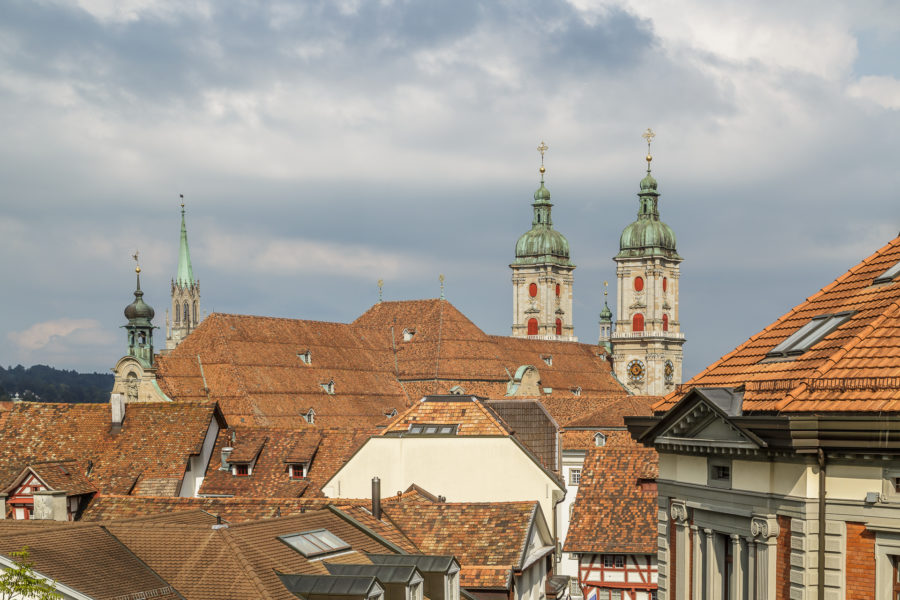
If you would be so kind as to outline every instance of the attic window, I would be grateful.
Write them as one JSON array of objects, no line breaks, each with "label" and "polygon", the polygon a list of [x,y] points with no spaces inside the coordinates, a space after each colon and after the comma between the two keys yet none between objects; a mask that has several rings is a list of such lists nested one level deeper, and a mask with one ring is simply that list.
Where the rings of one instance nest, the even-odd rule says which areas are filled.
[{"label": "attic window", "polygon": [[571,389],[572,393],[574,396],[581,396],[582,392],[582,388],[579,386],[577,386]]},{"label": "attic window", "polygon": [[541,355],[541,359],[549,366],[552,366],[553,362],[553,358],[552,354],[548,354],[544,355]]},{"label": "attic window", "polygon": [[302,554],[305,558],[310,558],[349,549],[351,548],[348,544],[326,529],[319,529],[311,531],[295,534],[279,536],[279,539]]},{"label": "attic window", "polygon": [[240,477],[246,477],[250,475],[250,466],[247,464],[234,464],[232,468],[233,468],[233,475]]},{"label": "attic window", "polygon": [[335,393],[335,384],[333,378],[326,383],[320,383],[320,385],[327,394],[332,395]]},{"label": "attic window", "polygon": [[458,385],[452,387],[448,392],[452,395],[464,395],[465,391],[463,387],[462,387]]},{"label": "attic window", "polygon": [[398,412],[395,408],[391,408],[390,411],[384,412],[383,414],[388,418],[393,418],[397,416]]},{"label": "attic window", "polygon": [[307,365],[311,364],[311,353],[308,349],[304,351],[297,354],[297,355],[303,363]]},{"label": "attic window", "polygon": [[410,424],[408,431],[409,434],[418,435],[456,435],[458,430],[459,424],[432,424],[416,423],[414,424]]},{"label": "attic window", "polygon": [[315,411],[311,408],[303,417],[305,421],[309,424],[314,424],[315,418]]},{"label": "attic window", "polygon": [[808,350],[848,320],[853,313],[851,310],[839,313],[818,315],[770,351],[766,356],[768,358],[794,356],[802,354]]},{"label": "attic window", "polygon": [[412,340],[416,333],[416,329],[404,329],[402,333],[403,339],[404,342],[408,342]]},{"label": "attic window", "polygon": [[308,471],[308,467],[306,463],[300,463],[298,464],[291,464],[289,468],[290,476],[291,479],[294,480],[302,479],[307,477]]},{"label": "attic window", "polygon": [[600,432],[596,432],[593,437],[595,446],[601,447],[606,445],[607,437],[606,435]]},{"label": "attic window", "polygon": [[882,274],[874,280],[873,284],[880,284],[891,283],[900,273],[900,262],[899,262],[888,269]]}]

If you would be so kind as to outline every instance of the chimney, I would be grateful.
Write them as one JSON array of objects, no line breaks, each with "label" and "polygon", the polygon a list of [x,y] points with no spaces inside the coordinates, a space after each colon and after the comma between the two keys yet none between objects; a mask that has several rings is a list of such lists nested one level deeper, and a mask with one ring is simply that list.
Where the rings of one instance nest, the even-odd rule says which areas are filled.
[{"label": "chimney", "polygon": [[111,394],[110,400],[111,408],[111,432],[116,433],[120,432],[124,421],[126,408],[125,403],[125,398],[123,394]]},{"label": "chimney", "polygon": [[225,471],[230,470],[230,465],[228,461],[233,449],[231,446],[222,448],[221,453],[221,465],[219,470]]},{"label": "chimney", "polygon": [[62,490],[33,491],[34,513],[34,519],[38,519],[58,521],[68,521],[67,500],[66,492]]},{"label": "chimney", "polygon": [[372,514],[376,519],[381,520],[381,491],[380,480],[377,476],[372,478]]}]

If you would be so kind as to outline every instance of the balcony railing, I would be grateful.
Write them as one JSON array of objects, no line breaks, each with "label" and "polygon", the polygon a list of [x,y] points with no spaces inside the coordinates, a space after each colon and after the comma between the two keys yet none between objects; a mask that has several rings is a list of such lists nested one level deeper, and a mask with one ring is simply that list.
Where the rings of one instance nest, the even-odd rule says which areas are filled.
[{"label": "balcony railing", "polygon": [[617,332],[612,334],[611,340],[624,339],[649,338],[664,338],[685,340],[685,334],[681,332],[663,331],[641,331],[639,332]]}]

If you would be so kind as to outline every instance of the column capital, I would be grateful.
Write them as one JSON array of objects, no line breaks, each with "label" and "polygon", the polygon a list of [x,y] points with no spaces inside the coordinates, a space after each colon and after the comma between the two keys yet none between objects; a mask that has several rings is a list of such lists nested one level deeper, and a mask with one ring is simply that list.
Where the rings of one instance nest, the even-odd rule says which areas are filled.
[{"label": "column capital", "polygon": [[670,505],[670,511],[669,509],[670,518],[678,524],[683,526],[687,524],[688,513],[685,502],[681,501],[672,501]]},{"label": "column capital", "polygon": [[753,516],[751,520],[750,529],[751,535],[754,537],[760,537],[765,539],[777,536],[779,533],[779,527],[775,518],[768,516]]}]

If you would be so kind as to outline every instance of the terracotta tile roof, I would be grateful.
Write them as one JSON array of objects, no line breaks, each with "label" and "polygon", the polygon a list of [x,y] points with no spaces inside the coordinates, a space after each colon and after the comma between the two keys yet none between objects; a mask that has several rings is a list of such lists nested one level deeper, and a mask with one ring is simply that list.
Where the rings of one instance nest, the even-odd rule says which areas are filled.
[{"label": "terracotta tile roof", "polygon": [[[624,390],[611,374],[610,365],[596,345],[488,336],[444,299],[378,303],[351,324],[220,314],[212,314],[175,349],[157,359],[157,374],[160,387],[170,398],[185,401],[218,401],[230,425],[293,428],[307,426],[303,416],[313,408],[316,423],[331,427],[364,427],[377,425],[393,409],[402,412],[412,401],[429,394],[445,394],[458,385],[468,394],[497,399],[505,397],[510,376],[522,365],[533,365],[540,371],[543,387],[554,388],[547,398],[571,399],[573,388],[580,388],[585,396],[621,395]],[[329,395],[320,385],[334,380],[334,395]],[[308,365],[299,357],[309,350],[311,359]],[[403,330],[414,331],[407,341]],[[553,357],[548,366],[541,357]]]},{"label": "terracotta tile roof", "polygon": [[594,436],[599,432],[606,436],[605,447],[636,447],[640,446],[626,430],[614,430],[598,428],[591,430],[568,430],[561,432],[561,442],[564,450],[589,450],[597,447],[594,440]]},{"label": "terracotta tile roof", "polygon": [[27,473],[31,472],[38,476],[51,490],[66,491],[68,496],[72,496],[93,493],[97,491],[96,486],[87,479],[80,470],[81,466],[74,460],[68,461],[49,461],[29,464],[11,484],[1,491],[8,493],[21,483]]},{"label": "terracotta tile roof", "polygon": [[[218,418],[215,406],[208,404],[179,404],[161,403],[129,404],[121,433],[110,434],[110,405],[30,403],[22,402],[7,411],[0,427],[0,489],[7,487],[27,465],[55,462],[64,462],[69,473],[67,482],[57,481],[57,485],[74,485],[81,489],[93,488],[104,493],[140,493],[154,489],[174,493],[183,478],[189,457],[200,453],[205,435],[213,419]],[[45,467],[44,475],[55,479],[58,473]]]},{"label": "terracotta tile roof", "polygon": [[[239,427],[220,431],[206,475],[200,490],[200,494],[228,495],[252,497],[322,497],[321,488],[374,432],[374,430],[332,429],[283,429]],[[234,463],[233,454],[242,448],[251,448],[241,454],[241,458],[251,455],[258,457],[249,476],[234,476],[230,470],[221,471],[221,449],[231,445],[235,450],[228,459]],[[311,457],[306,479],[291,480],[289,466],[296,458]],[[234,432],[235,442],[230,441]]]},{"label": "terracotta tile roof", "polygon": [[[624,448],[596,447],[589,450],[585,458],[581,479],[564,547],[565,552],[655,554],[657,550],[657,494],[655,480],[658,475],[658,458],[655,450],[639,447]],[[654,480],[642,485],[641,480]]]},{"label": "terracotta tile roof", "polygon": [[466,587],[502,587],[508,584],[510,571],[520,565],[525,551],[529,530],[539,505],[535,502],[453,503],[431,504],[419,501],[401,501],[384,505],[383,512],[424,554],[455,555],[461,566],[461,586]]},{"label": "terracotta tile roof", "polygon": [[179,515],[184,515],[189,519],[194,519],[198,510],[213,515],[218,515],[227,521],[232,523],[298,514],[323,508],[329,505],[342,506],[364,505],[370,500],[362,499],[293,498],[255,498],[249,497],[217,498],[145,497],[100,495],[95,497],[83,514],[82,521],[128,520],[146,516],[170,515],[175,519]]},{"label": "terracotta tile roof", "polygon": [[458,425],[455,435],[462,436],[509,436],[512,430],[496,413],[477,398],[470,396],[452,396],[424,397],[390,422],[380,434],[381,436],[408,432],[410,425],[421,424]]},{"label": "terracotta tile roof", "polygon": [[[900,238],[896,238],[713,364],[653,407],[657,412],[669,409],[692,387],[727,387],[744,386],[743,412],[900,412],[900,282],[874,284],[875,279],[900,261]],[[766,358],[766,354],[818,315],[854,311],[849,319],[803,354],[783,359]]]},{"label": "terracotta tile roof", "polygon": [[[173,600],[183,598],[173,587],[139,559],[118,540],[102,527],[66,523],[64,527],[29,526],[0,529],[0,553],[7,557],[27,546],[29,553],[29,561],[33,563],[35,570],[97,600],[113,600],[123,598],[158,598],[164,600]],[[103,568],[92,568],[100,564]]]},{"label": "terracotta tile roof", "polygon": [[566,423],[566,428],[592,428],[625,427],[624,416],[647,416],[652,415],[652,406],[663,398],[656,396],[636,396],[622,395],[617,397],[604,399],[596,404],[591,412],[586,411],[578,418],[574,418]]}]

